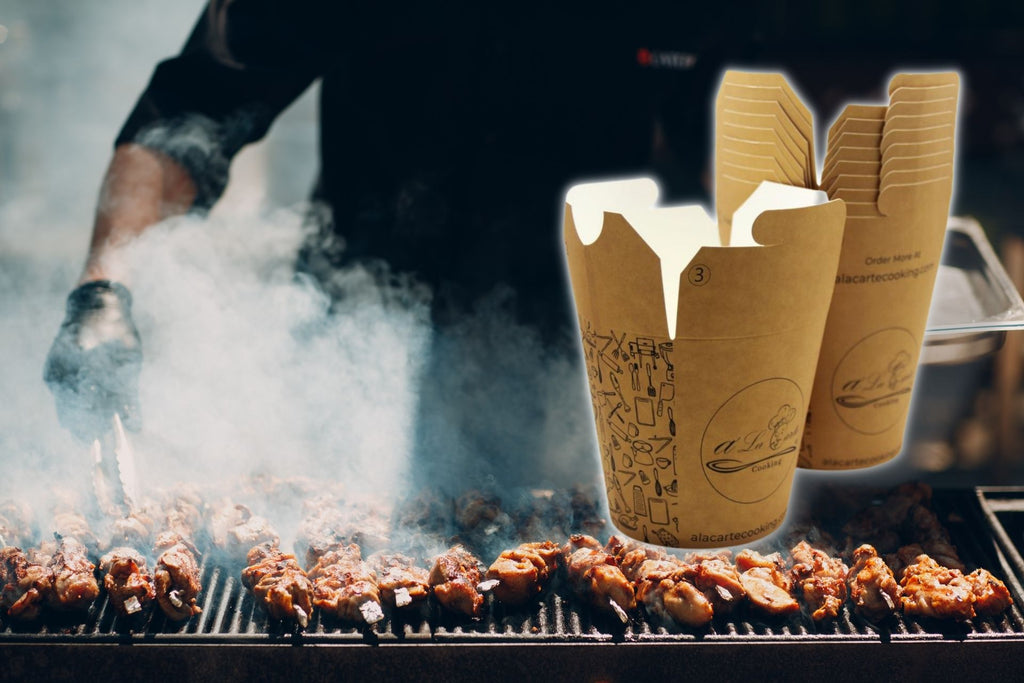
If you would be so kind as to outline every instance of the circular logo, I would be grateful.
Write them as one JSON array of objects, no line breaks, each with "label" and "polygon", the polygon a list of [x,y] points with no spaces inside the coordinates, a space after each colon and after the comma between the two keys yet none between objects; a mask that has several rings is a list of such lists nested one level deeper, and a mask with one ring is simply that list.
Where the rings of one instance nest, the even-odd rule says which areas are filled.
[{"label": "circular logo", "polygon": [[805,409],[803,395],[796,383],[784,378],[770,378],[750,385],[733,395],[716,411],[705,430],[701,444],[701,456],[704,473],[711,486],[723,497],[737,503],[753,503],[763,500],[774,493],[794,468],[801,440]]},{"label": "circular logo", "polygon": [[687,278],[690,284],[694,286],[705,286],[710,280],[711,276],[711,272],[709,267],[703,264],[696,264],[691,266],[687,272]]},{"label": "circular logo", "polygon": [[839,418],[851,429],[861,434],[879,434],[901,423],[909,404],[917,361],[918,343],[908,330],[901,328],[887,328],[865,337],[848,350],[836,368],[832,381],[832,404]]}]

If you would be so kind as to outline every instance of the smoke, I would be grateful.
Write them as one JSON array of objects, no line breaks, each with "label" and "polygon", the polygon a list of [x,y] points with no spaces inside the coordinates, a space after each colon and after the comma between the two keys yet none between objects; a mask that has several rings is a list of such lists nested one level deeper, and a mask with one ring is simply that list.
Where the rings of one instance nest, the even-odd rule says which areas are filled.
[{"label": "smoke", "polygon": [[[304,209],[240,211],[231,202],[232,192],[294,205],[294,183],[316,165],[312,97],[297,110],[278,121],[257,161],[271,160],[266,174],[256,174],[254,192],[237,160],[226,199],[209,218],[180,217],[154,227],[125,249],[126,276],[145,353],[140,388],[143,429],[133,437],[144,492],[183,482],[233,488],[247,475],[302,476],[342,484],[348,495],[378,494],[396,500],[411,486],[429,485],[454,496],[470,487],[490,488],[510,502],[518,495],[514,487],[560,487],[600,481],[592,418],[576,339],[557,345],[545,344],[537,330],[514,321],[510,292],[494,292],[452,326],[434,330],[429,321],[429,291],[356,265],[333,273],[330,298],[314,282],[295,273],[296,254],[306,235]],[[152,2],[120,3],[101,12],[77,5],[72,17],[59,18],[28,2],[9,4],[0,20],[10,31],[0,50],[0,152],[0,388],[5,406],[0,410],[0,496],[28,500],[44,519],[57,488],[71,487],[81,502],[90,498],[89,450],[58,425],[53,400],[41,378],[43,364],[84,258],[97,189],[116,131],[156,62],[177,50],[199,9]],[[286,501],[289,511],[261,510],[275,525],[300,512],[300,501]]]},{"label": "smoke", "polygon": [[138,446],[156,480],[232,481],[241,474],[257,472],[283,476],[316,476],[386,490],[406,468],[417,377],[429,331],[423,300],[401,309],[390,306],[375,281],[357,267],[347,273],[349,290],[362,305],[331,315],[326,296],[309,281],[294,278],[294,261],[304,233],[299,214],[281,211],[262,219],[176,219],[148,231],[129,248],[130,280],[146,357],[140,391],[145,427]]}]

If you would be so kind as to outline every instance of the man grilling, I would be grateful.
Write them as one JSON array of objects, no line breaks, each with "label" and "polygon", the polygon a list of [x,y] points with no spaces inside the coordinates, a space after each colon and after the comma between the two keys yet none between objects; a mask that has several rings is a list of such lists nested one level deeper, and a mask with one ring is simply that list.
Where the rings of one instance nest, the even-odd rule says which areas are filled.
[{"label": "man grilling", "polygon": [[[299,268],[326,283],[331,270],[354,262],[367,265],[382,278],[400,275],[432,287],[432,317],[440,336],[483,299],[499,300],[515,324],[533,326],[556,353],[572,349],[574,323],[563,273],[560,231],[562,192],[574,180],[648,173],[660,177],[670,198],[704,196],[700,178],[706,164],[709,101],[722,62],[707,49],[720,39],[706,20],[697,21],[691,8],[677,18],[654,12],[631,22],[617,15],[601,22],[567,8],[497,10],[482,4],[368,8],[310,0],[211,0],[180,55],[159,64],[119,135],[102,188],[87,262],[45,366],[45,379],[54,393],[61,422],[86,441],[103,432],[116,412],[131,430],[140,426],[137,386],[143,351],[132,317],[130,290],[114,276],[120,247],[166,217],[209,209],[224,191],[232,158],[246,145],[263,138],[277,115],[318,79],[321,84],[321,167],[313,198],[322,207],[319,233],[302,250]],[[443,429],[422,427],[451,388],[428,378],[444,376],[436,358],[428,360],[426,388],[439,392],[422,396],[419,443],[440,432],[471,433],[470,420],[447,414]],[[481,437],[481,446],[499,461],[516,455],[499,453]],[[733,24],[731,45],[741,31]]]}]

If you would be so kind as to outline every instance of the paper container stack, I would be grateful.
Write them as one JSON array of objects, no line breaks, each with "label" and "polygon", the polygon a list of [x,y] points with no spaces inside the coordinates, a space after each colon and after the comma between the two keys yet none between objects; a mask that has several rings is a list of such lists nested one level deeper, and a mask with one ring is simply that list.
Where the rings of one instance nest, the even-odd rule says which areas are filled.
[{"label": "paper container stack", "polygon": [[567,193],[564,236],[591,392],[610,511],[619,530],[642,541],[680,547],[718,547],[748,542],[773,532],[784,519],[842,240],[845,208],[816,190],[765,183],[730,218],[734,228],[730,241],[721,241],[718,225],[698,206],[656,208],[658,189],[652,180],[639,180],[578,185]]},{"label": "paper container stack", "polygon": [[956,113],[959,82],[956,73],[895,75],[890,83],[888,106],[848,106],[831,128],[821,186],[831,197],[845,200],[847,207],[847,228],[816,378],[800,464],[815,469],[845,469],[865,467],[885,462],[900,452],[930,303],[942,250],[952,189]]},{"label": "paper container stack", "polygon": [[[832,199],[843,199],[847,208],[846,231],[799,461],[802,467],[821,469],[861,468],[886,462],[900,452],[925,325],[943,243],[952,186],[955,127],[959,81],[956,73],[896,74],[890,84],[888,105],[848,105],[830,129],[820,187]],[[723,240],[731,230],[729,215],[764,179],[815,188],[811,115],[780,74],[726,72],[716,103],[716,197]]]}]

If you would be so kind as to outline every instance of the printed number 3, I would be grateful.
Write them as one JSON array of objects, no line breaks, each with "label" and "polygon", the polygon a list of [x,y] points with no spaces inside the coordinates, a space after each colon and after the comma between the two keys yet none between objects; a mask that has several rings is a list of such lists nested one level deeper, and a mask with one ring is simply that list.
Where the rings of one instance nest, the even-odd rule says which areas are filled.
[{"label": "printed number 3", "polygon": [[689,283],[694,286],[702,286],[708,283],[711,275],[710,270],[706,265],[700,264],[696,264],[689,269],[687,274]]}]

